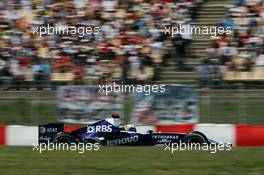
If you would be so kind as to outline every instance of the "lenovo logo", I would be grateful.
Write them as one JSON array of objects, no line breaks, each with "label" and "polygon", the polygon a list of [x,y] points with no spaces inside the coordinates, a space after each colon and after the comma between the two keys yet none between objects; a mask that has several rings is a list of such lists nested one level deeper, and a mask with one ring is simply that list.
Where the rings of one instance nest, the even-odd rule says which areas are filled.
[{"label": "lenovo logo", "polygon": [[111,140],[107,140],[107,144],[108,146],[113,145],[121,145],[123,144],[135,142],[139,140],[139,136],[138,135],[134,135],[136,136],[127,137],[120,139]]}]

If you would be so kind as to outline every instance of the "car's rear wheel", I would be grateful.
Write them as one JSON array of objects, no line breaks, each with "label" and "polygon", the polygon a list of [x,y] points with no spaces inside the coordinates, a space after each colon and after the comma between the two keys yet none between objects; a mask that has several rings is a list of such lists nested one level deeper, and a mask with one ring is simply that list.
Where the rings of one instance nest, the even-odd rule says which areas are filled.
[{"label": "car's rear wheel", "polygon": [[192,143],[197,144],[203,145],[202,144],[208,143],[208,140],[205,135],[199,132],[195,131],[194,132],[187,134],[185,138],[184,137],[183,141],[188,144],[194,144]]},{"label": "car's rear wheel", "polygon": [[72,134],[64,132],[58,134],[54,137],[53,142],[56,143],[63,143],[67,144],[76,143],[76,140]]}]

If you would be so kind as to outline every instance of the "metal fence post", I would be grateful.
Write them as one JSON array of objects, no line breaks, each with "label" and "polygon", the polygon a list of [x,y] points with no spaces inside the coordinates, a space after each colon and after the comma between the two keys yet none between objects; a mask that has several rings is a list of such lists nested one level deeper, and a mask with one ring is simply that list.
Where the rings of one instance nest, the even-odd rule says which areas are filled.
[{"label": "metal fence post", "polygon": [[[238,122],[241,123],[246,123],[247,121],[245,117],[246,115],[246,111],[245,113],[246,107],[245,103],[246,99],[245,99],[246,94],[241,95],[243,94],[239,95],[239,98],[237,98],[238,100]],[[239,83],[238,86],[238,91],[242,91],[245,90],[245,87],[243,83]]]}]

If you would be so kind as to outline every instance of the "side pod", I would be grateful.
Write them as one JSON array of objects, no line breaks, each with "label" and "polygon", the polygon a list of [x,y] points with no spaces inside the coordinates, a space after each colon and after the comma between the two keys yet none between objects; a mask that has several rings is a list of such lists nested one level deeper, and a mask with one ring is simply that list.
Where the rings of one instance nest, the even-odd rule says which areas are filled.
[{"label": "side pod", "polygon": [[47,144],[57,133],[65,131],[64,130],[64,124],[62,123],[48,123],[50,124],[43,125],[39,125],[39,126],[38,130],[39,128],[38,136],[39,144],[43,143]]}]

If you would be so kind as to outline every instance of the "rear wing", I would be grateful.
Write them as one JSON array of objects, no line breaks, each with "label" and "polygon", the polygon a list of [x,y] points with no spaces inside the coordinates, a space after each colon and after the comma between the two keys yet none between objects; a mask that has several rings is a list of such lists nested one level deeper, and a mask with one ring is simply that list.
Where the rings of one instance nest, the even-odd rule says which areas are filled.
[{"label": "rear wing", "polygon": [[61,132],[65,131],[64,130],[64,124],[62,123],[48,123],[50,124],[43,125],[39,125],[38,140],[39,144],[43,143],[47,144],[48,142],[52,142],[53,137],[58,133]]}]

